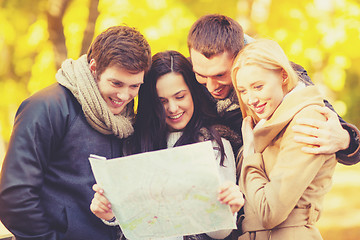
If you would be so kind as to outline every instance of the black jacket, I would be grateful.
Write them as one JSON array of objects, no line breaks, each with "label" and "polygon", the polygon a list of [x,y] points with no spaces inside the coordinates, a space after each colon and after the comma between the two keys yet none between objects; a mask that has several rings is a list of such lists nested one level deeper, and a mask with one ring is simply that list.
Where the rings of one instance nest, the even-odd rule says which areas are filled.
[{"label": "black jacket", "polygon": [[96,240],[117,239],[116,230],[112,227],[107,226],[89,210],[89,206],[94,194],[92,186],[95,182],[88,159],[90,154],[95,154],[111,158],[121,156],[122,140],[114,136],[104,135],[94,130],[87,122],[80,105],[71,93],[65,88],[56,83],[30,97],[21,104],[16,115],[14,127],[0,177],[0,218],[3,223],[18,239],[57,240]]}]

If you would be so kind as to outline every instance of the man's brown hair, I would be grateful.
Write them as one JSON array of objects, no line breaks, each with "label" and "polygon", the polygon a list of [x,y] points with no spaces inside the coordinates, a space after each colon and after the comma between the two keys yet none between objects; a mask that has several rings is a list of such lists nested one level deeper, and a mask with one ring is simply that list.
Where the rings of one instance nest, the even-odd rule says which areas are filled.
[{"label": "man's brown hair", "polygon": [[192,26],[189,32],[187,41],[189,52],[191,48],[199,52],[208,58],[214,55],[222,53],[226,51],[230,53],[234,58],[240,50],[244,47],[244,35],[243,30],[239,23],[233,19],[229,17],[223,15],[215,14],[211,14],[200,17]]},{"label": "man's brown hair", "polygon": [[88,50],[87,57],[88,64],[93,58],[96,63],[96,69],[98,76],[107,68],[115,65],[126,70],[127,71],[135,74],[143,71],[147,72],[151,64],[151,50],[149,45],[143,35],[134,28],[126,26],[114,26],[107,29],[95,38]]}]

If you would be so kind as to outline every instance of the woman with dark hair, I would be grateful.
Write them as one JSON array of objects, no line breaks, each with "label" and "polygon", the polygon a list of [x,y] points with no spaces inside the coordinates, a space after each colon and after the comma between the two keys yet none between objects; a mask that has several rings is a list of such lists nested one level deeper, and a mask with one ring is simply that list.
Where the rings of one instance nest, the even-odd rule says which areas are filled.
[{"label": "woman with dark hair", "polygon": [[[243,205],[243,197],[236,183],[235,164],[232,156],[227,159],[227,154],[234,154],[225,152],[224,144],[229,144],[225,137],[238,144],[240,140],[230,129],[220,125],[214,103],[207,101],[205,88],[196,81],[190,62],[182,55],[175,51],[159,52],[153,56],[151,68],[147,74],[139,91],[139,98],[138,111],[134,126],[134,134],[127,144],[127,150],[129,154],[139,153],[169,148],[203,141],[211,140],[217,157],[220,178],[223,184],[219,193],[219,200],[223,203],[229,205],[235,218],[237,213]],[[114,219],[109,202],[103,195],[103,191],[97,184],[92,188],[97,192],[90,207],[94,214],[104,220]],[[212,237],[218,239],[223,239],[231,233],[231,229],[193,236],[197,239]],[[173,239],[183,239],[181,236]]]},{"label": "woman with dark hair", "polygon": [[[155,54],[153,57],[152,67],[146,76],[144,82],[139,91],[139,100],[138,113],[136,117],[134,137],[135,141],[135,152],[143,152],[168,148],[168,138],[171,133],[181,131],[180,137],[176,142],[174,146],[178,146],[198,142],[201,136],[215,140],[220,148],[221,156],[223,161],[224,155],[224,150],[223,145],[220,139],[220,135],[216,130],[223,132],[226,128],[219,125],[219,120],[215,105],[207,100],[205,89],[195,79],[191,64],[183,55],[175,51],[168,51]],[[170,80],[166,81],[170,86],[173,81],[178,83],[183,81],[188,91],[176,93],[174,100],[180,103],[185,97],[189,96],[193,102],[193,110],[190,115],[189,112],[180,110],[175,112],[168,111],[167,105],[171,104],[170,100],[159,95],[159,80],[163,80],[166,76]],[[175,114],[182,114],[178,116]]]}]

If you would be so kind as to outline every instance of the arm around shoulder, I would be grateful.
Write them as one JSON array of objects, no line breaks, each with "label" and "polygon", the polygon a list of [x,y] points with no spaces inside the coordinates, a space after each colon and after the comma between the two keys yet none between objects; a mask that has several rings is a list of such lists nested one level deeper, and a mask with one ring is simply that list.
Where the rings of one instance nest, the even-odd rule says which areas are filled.
[{"label": "arm around shoulder", "polygon": [[[337,158],[340,163],[347,165],[352,165],[358,163],[360,160],[360,149],[359,138],[360,134],[358,129],[353,125],[346,122],[336,113],[332,105],[324,98],[324,103],[326,107],[334,112],[337,116],[343,128],[349,133],[350,139],[350,143],[348,148],[337,152],[336,153]],[[308,75],[306,71],[302,66],[292,62],[291,63],[292,66],[297,73],[301,80],[307,85],[313,85],[313,83]],[[328,124],[330,131],[334,129],[334,124]],[[335,142],[337,141],[332,141],[331,137],[329,143]]]},{"label": "arm around shoulder", "polygon": [[[336,156],[338,160],[338,162],[347,165],[352,165],[358,163],[360,160],[360,142],[359,140],[360,136],[360,131],[355,125],[348,123],[339,116],[335,111],[332,105],[326,100],[324,100],[325,106],[329,109],[336,114],[337,118],[338,118],[342,128],[348,132],[349,136],[349,141],[350,139],[349,145],[346,149],[340,150],[336,152]],[[328,121],[329,123],[329,118],[332,118],[327,115]]]}]

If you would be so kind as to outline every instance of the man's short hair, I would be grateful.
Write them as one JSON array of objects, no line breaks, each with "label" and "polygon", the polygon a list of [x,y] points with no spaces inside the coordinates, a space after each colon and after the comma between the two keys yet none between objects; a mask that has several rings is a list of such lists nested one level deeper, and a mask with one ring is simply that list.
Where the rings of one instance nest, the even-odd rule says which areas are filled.
[{"label": "man's short hair", "polygon": [[239,23],[233,19],[229,17],[223,15],[215,14],[211,14],[200,17],[192,26],[189,32],[187,42],[189,50],[193,49],[199,52],[208,58],[226,51],[230,53],[234,58],[237,54],[244,46],[244,35],[243,30]]},{"label": "man's short hair", "polygon": [[114,26],[107,29],[95,38],[88,50],[87,56],[87,60],[90,64],[91,59],[94,59],[96,63],[96,69],[98,76],[107,68],[115,65],[126,70],[127,71],[135,74],[143,71],[147,72],[151,64],[151,50],[149,45],[143,35],[134,28],[126,26]]}]

